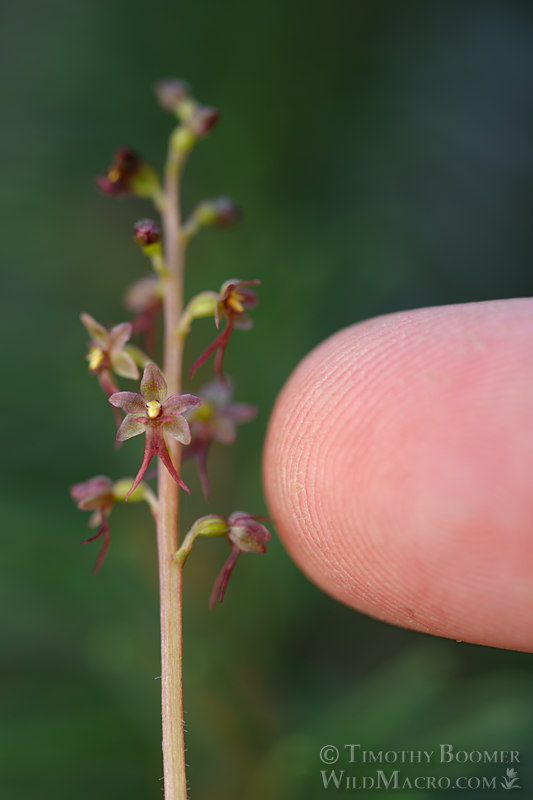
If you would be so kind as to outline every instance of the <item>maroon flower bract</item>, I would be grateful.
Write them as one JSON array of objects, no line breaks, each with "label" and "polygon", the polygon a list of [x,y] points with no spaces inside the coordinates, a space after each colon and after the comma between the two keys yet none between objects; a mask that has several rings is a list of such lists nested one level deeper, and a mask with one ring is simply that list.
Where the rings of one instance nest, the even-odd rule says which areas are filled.
[{"label": "maroon flower bract", "polygon": [[182,444],[188,445],[192,439],[189,426],[183,414],[201,404],[201,399],[189,394],[167,396],[168,388],[164,377],[156,364],[150,362],[145,369],[141,383],[141,393],[119,392],[110,396],[109,403],[125,411],[126,415],[117,433],[117,440],[121,442],[145,432],[146,438],[144,454],[140,469],[126,498],[134,491],[143,477],[154,455],[158,455],[172,477],[186,492],[190,491],[177,472],[170,457],[164,435],[171,436]]}]

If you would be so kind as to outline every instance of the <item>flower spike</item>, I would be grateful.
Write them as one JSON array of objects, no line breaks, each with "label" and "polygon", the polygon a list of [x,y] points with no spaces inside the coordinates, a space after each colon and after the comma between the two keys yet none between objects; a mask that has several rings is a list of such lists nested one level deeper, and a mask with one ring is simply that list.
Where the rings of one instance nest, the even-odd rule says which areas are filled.
[{"label": "flower spike", "polygon": [[177,472],[170,456],[165,439],[165,434],[186,445],[191,442],[191,433],[187,422],[183,414],[201,405],[201,399],[189,394],[167,396],[167,385],[164,377],[155,363],[149,363],[145,368],[141,384],[141,393],[117,392],[108,399],[110,403],[126,412],[126,416],[117,432],[117,440],[121,442],[145,432],[145,448],[141,466],[129,492],[126,496],[126,500],[136,488],[143,477],[154,455],[158,456],[174,480],[186,491],[190,491]]},{"label": "flower spike", "polygon": [[225,382],[223,371],[223,361],[226,348],[232,333],[234,329],[249,330],[253,325],[252,320],[246,312],[246,309],[251,309],[257,306],[258,298],[255,292],[244,287],[261,284],[259,280],[243,281],[236,279],[231,279],[222,285],[219,295],[215,313],[215,322],[218,329],[222,316],[226,321],[226,325],[222,331],[194,363],[190,371],[191,379],[197,369],[216,351],[215,364],[215,371],[220,381]]}]

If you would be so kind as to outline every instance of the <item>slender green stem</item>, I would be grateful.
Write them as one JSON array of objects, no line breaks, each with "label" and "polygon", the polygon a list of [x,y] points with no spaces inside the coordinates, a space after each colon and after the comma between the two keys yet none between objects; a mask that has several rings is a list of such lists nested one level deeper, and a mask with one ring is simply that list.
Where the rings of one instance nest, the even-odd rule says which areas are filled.
[{"label": "slender green stem", "polygon": [[[184,739],[182,662],[183,654],[182,627],[182,568],[173,558],[178,546],[179,488],[160,461],[158,476],[159,509],[157,527],[160,587],[161,634],[162,738],[165,800],[186,800],[187,794]],[[169,157],[165,179],[166,199],[162,217],[165,239],[165,256],[168,275],[165,279],[164,312],[164,370],[170,394],[181,393],[183,341],[175,333],[183,308],[184,272],[184,254],[180,239],[179,168]],[[168,442],[171,456],[175,467],[180,470],[180,444],[173,439]]]}]

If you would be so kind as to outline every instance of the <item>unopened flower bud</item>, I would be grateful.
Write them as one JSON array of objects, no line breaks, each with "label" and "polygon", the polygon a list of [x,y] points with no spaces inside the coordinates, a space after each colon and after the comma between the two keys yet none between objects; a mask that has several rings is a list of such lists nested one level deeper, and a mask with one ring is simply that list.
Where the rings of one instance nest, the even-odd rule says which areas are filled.
[{"label": "unopened flower bud", "polygon": [[188,123],[190,127],[199,138],[206,137],[211,131],[219,120],[220,112],[216,109],[212,107],[200,106],[195,111]]},{"label": "unopened flower bud", "polygon": [[221,197],[206,201],[197,206],[194,212],[194,216],[199,225],[205,227],[209,226],[228,227],[238,222],[241,217],[241,213],[235,202],[230,197]]},{"label": "unopened flower bud", "polygon": [[148,219],[142,219],[137,222],[134,227],[134,240],[139,246],[143,248],[160,242],[161,238],[161,230],[155,221]]},{"label": "unopened flower bud", "polygon": [[166,78],[158,81],[153,88],[157,99],[162,108],[172,113],[178,113],[179,104],[189,97],[190,91],[188,84],[181,80],[173,78]]},{"label": "unopened flower bud", "polygon": [[177,160],[179,160],[193,148],[197,140],[197,137],[193,131],[187,127],[180,125],[175,130],[171,138],[171,145]]},{"label": "unopened flower bud", "polygon": [[167,272],[164,260],[161,239],[161,232],[159,227],[156,222],[148,219],[144,219],[137,222],[134,227],[134,240],[141,248],[146,256],[150,257],[154,270],[162,277],[167,276]]},{"label": "unopened flower bud", "polygon": [[130,183],[132,194],[138,197],[145,198],[157,198],[161,192],[161,184],[159,176],[154,168],[143,162],[140,168],[132,175]]},{"label": "unopened flower bud", "polygon": [[157,516],[158,506],[158,501],[155,495],[148,485],[141,481],[131,493],[131,489],[134,482],[134,478],[123,478],[114,483],[113,488],[113,496],[116,501],[123,502],[147,502],[154,516]]},{"label": "unopened flower bud", "polygon": [[114,154],[114,167],[129,174],[133,174],[140,168],[142,161],[139,155],[129,147],[121,147],[116,150]]},{"label": "unopened flower bud", "polygon": [[[113,495],[116,501],[125,502],[129,491],[130,491],[134,481],[134,478],[124,478],[114,483],[113,490]],[[146,488],[145,484],[141,482],[133,492],[129,495],[128,502],[140,502],[146,499]]]},{"label": "unopened flower bud", "polygon": [[217,515],[208,515],[198,519],[193,525],[186,535],[181,546],[174,556],[174,560],[179,564],[183,565],[187,559],[192,549],[195,539],[199,536],[206,536],[210,537],[227,535],[229,531],[228,522],[225,518]]},{"label": "unopened flower bud", "polygon": [[218,536],[227,534],[229,530],[228,525],[228,521],[222,517],[217,515],[208,515],[197,519],[191,530],[197,536]]},{"label": "unopened flower bud", "polygon": [[237,511],[232,513],[228,519],[230,527],[229,540],[242,552],[251,552],[266,553],[266,543],[271,539],[269,531],[257,521],[264,518],[252,515],[242,511]]}]

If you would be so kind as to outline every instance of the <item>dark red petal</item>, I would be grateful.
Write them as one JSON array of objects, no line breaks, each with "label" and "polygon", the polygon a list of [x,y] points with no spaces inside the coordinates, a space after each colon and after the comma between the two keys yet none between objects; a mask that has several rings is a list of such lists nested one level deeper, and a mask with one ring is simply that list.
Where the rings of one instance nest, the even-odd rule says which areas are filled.
[{"label": "dark red petal", "polygon": [[242,281],[238,281],[235,285],[237,289],[238,289],[243,286],[261,285],[261,280],[257,279],[253,279],[253,280]]},{"label": "dark red petal", "polygon": [[190,495],[190,491],[177,472],[172,461],[162,434],[158,429],[152,433],[150,438],[154,437],[154,445],[159,456],[164,465],[171,476],[178,484],[182,488]]},{"label": "dark red petal", "polygon": [[95,564],[93,571],[94,575],[98,574],[104,562],[110,543],[110,531],[107,519],[104,515],[102,518],[102,524],[96,535],[93,536],[88,539],[81,542],[80,544],[85,544],[94,541],[103,535],[104,540]]},{"label": "dark red petal", "polygon": [[124,146],[115,150],[113,157],[113,166],[130,174],[134,174],[141,167],[142,161],[141,157],[133,150],[129,147]]},{"label": "dark red petal", "polygon": [[[233,524],[240,521],[249,519],[254,520],[261,520],[266,522],[270,522],[272,521],[269,517],[262,515],[241,514],[238,512],[234,512],[231,516]],[[235,513],[240,515],[234,517]]]},{"label": "dark red petal", "polygon": [[238,289],[239,294],[242,296],[242,305],[248,309],[252,309],[256,307],[259,303],[259,298],[256,292],[251,290],[243,289],[245,290]]},{"label": "dark red petal", "polygon": [[162,404],[163,414],[177,414],[182,415],[194,408],[198,407],[202,404],[202,400],[197,396],[189,394],[175,394],[166,398]]},{"label": "dark red petal", "polygon": [[240,552],[237,547],[232,547],[232,551],[224,565],[214,585],[209,602],[210,610],[213,610],[218,599],[221,604],[222,603],[228,582],[231,574],[234,568]]},{"label": "dark red petal", "polygon": [[185,452],[186,453],[185,457],[190,454],[194,456],[195,459],[204,497],[207,501],[210,499],[210,491],[209,478],[207,468],[207,459],[209,448],[211,443],[211,439],[203,439],[193,443]]},{"label": "dark red petal", "polygon": [[194,363],[190,370],[189,377],[192,378],[197,369],[218,349],[226,347],[232,332],[233,327],[233,323],[228,319],[227,325],[224,329]]},{"label": "dark red petal", "polygon": [[128,414],[142,414],[146,413],[146,404],[142,395],[137,393],[123,391],[119,391],[112,394],[108,399],[112,405],[121,409]]},{"label": "dark red petal", "polygon": [[111,196],[118,196],[131,193],[128,183],[122,177],[117,180],[113,181],[107,176],[98,176],[95,180],[98,187],[102,193]]},{"label": "dark red petal", "polygon": [[70,489],[71,497],[78,502],[86,503],[99,498],[106,498],[112,494],[113,490],[113,481],[106,476],[98,475],[84,482],[73,485]]},{"label": "dark red petal", "polygon": [[223,332],[223,338],[219,346],[218,352],[215,358],[215,371],[219,380],[223,383],[225,383],[225,377],[223,373],[223,362],[226,348],[233,330],[233,319],[229,317],[226,327]]},{"label": "dark red petal", "polygon": [[125,501],[127,501],[129,497],[139,484],[144,476],[153,457],[158,452],[156,440],[154,438],[153,432],[148,429],[147,428],[145,440],[145,446],[142,463],[131,487],[126,496]]}]

